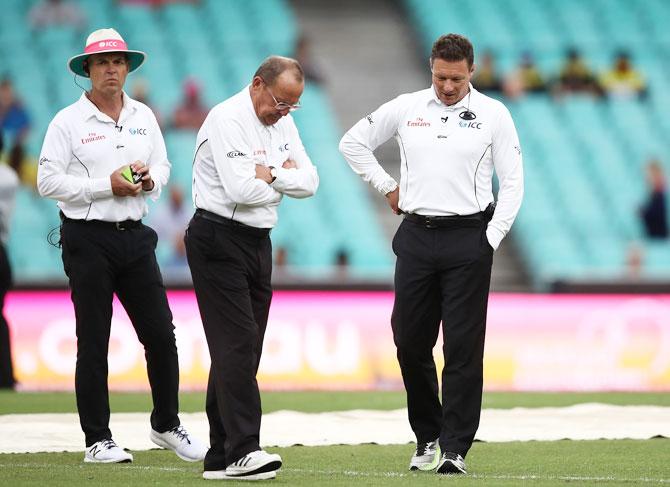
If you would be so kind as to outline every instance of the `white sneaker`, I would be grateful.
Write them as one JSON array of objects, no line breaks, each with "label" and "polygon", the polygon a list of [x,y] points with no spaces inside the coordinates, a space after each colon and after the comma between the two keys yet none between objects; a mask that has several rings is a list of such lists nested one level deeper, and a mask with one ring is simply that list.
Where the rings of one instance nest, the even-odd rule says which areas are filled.
[{"label": "white sneaker", "polygon": [[182,425],[180,425],[163,433],[159,433],[152,429],[150,435],[150,440],[157,445],[164,448],[173,450],[180,459],[190,462],[203,461],[209,448],[201,441],[189,435]]},{"label": "white sneaker", "polygon": [[409,469],[413,471],[414,470],[429,471],[434,469],[437,467],[440,460],[440,449],[438,440],[428,442],[418,443],[414,454],[411,459]]},{"label": "white sneaker", "polygon": [[272,478],[276,477],[276,471],[280,469],[282,465],[282,458],[277,454],[272,454],[268,453],[263,450],[258,450],[249,453],[228,466],[225,471],[225,476],[241,480],[260,480]]},{"label": "white sneaker", "polygon": [[116,445],[112,439],[105,439],[95,443],[88,448],[85,453],[84,462],[95,463],[129,463],[133,461],[133,456]]}]

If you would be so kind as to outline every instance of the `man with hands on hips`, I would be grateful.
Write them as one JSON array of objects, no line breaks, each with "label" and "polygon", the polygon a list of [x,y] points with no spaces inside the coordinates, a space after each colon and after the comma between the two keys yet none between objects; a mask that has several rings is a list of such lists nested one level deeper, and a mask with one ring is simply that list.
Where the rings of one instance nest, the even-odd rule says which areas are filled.
[{"label": "man with hands on hips", "polygon": [[146,198],[157,199],[168,180],[170,167],[163,138],[154,115],[147,106],[130,98],[123,90],[127,74],[138,68],[146,58],[143,52],[129,50],[120,35],[114,29],[99,29],[88,37],[84,52],[71,58],[67,65],[74,74],[91,79],[91,89],[81,95],[78,101],[60,111],[49,125],[42,148],[38,170],[38,189],[41,195],[57,200],[60,209],[62,258],[65,272],[69,279],[76,320],[77,352],[75,387],[78,412],[86,443],[85,462],[98,463],[132,462],[133,456],[115,444],[109,427],[108,368],[107,360],[112,314],[112,301],[115,293],[126,311],[144,348],[154,407],[150,419],[150,439],[159,446],[173,450],[181,458],[188,461],[202,461],[207,450],[206,445],[189,435],[180,423],[178,415],[178,358],[171,313],[155,255],[157,234],[140,220],[148,213]]},{"label": "man with hands on hips", "polygon": [[[487,308],[493,253],[509,230],[521,205],[523,193],[523,175],[521,149],[510,113],[502,103],[476,91],[469,82],[475,69],[473,47],[466,37],[455,34],[440,36],[434,43],[430,59],[432,86],[423,90],[398,96],[362,119],[343,136],[339,148],[354,171],[386,197],[393,212],[404,216],[391,245],[397,257],[395,273],[395,297],[391,323],[399,363],[407,395],[409,421],[417,439],[416,450],[410,461],[410,470],[435,471],[440,474],[466,474],[465,458],[472,444],[480,419],[483,377],[483,361]],[[401,155],[401,176],[399,184],[385,172],[372,152],[392,136],[398,141]],[[436,368],[432,353],[442,324],[444,363],[440,403]],[[497,205],[494,201],[492,181],[494,169],[500,181]]]}]

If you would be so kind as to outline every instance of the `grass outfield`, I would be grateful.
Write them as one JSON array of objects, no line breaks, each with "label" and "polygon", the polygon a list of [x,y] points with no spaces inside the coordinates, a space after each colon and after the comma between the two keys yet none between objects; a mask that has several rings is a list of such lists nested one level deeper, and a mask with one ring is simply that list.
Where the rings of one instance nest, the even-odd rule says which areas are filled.
[{"label": "grass outfield", "polygon": [[[285,409],[306,412],[316,412],[361,409],[391,410],[406,407],[404,392],[393,391],[367,392],[332,392],[311,391],[307,392],[262,392],[262,401],[264,413]],[[588,402],[596,402],[618,405],[647,405],[670,406],[670,394],[654,393],[509,393],[493,392],[484,394],[483,408],[540,407],[559,407]],[[0,391],[0,414],[25,413],[53,413],[76,412],[75,394],[70,392],[50,393],[36,393]],[[111,393],[110,398],[111,412],[146,412],[151,410],[151,396],[147,393]],[[181,393],[180,398],[180,411],[185,412],[197,412],[204,411],[205,393]]]},{"label": "grass outfield", "polygon": [[[268,450],[282,454],[285,466],[271,485],[303,486],[398,485],[474,485],[531,486],[596,485],[670,485],[670,439],[654,439],[643,441],[636,440],[475,443],[467,459],[470,474],[466,477],[443,477],[430,473],[409,473],[406,468],[413,450],[413,445],[379,446],[375,445],[272,448]],[[0,484],[7,487],[37,485],[77,487],[87,485],[208,485],[201,477],[202,465],[182,462],[168,451],[134,451],[135,461],[129,465],[88,465],[82,463],[83,453],[0,454]],[[396,392],[272,392],[263,394],[264,411],[290,409],[309,412],[355,409],[395,409],[405,406],[404,394]],[[490,393],[485,395],[484,408],[563,406],[586,402],[629,405],[636,404],[670,406],[670,394],[542,394]],[[0,397],[0,414],[38,412],[74,412],[76,407],[72,393],[21,393],[1,392]],[[146,394],[111,394],[112,412],[149,411],[151,397]],[[203,411],[204,393],[188,393],[181,396],[182,412]],[[225,482],[226,485],[247,484],[242,482]]]},{"label": "grass outfield", "polygon": [[[467,459],[470,473],[465,477],[444,477],[431,473],[413,473],[406,470],[413,449],[412,445],[382,446],[377,445],[275,448],[268,449],[282,455],[285,466],[271,485],[303,486],[400,485],[441,485],[562,486],[568,483],[579,486],[592,485],[664,485],[670,483],[670,469],[668,459],[670,439],[647,440],[530,442],[498,443],[475,443]],[[201,465],[182,462],[168,451],[140,451],[134,453],[135,463],[120,465],[88,465],[82,463],[83,453],[11,454],[0,455],[0,482],[7,486],[42,485],[72,487],[95,485],[121,485],[144,486],[167,485],[209,485],[201,477]],[[224,485],[244,484],[248,482],[225,482]]]}]

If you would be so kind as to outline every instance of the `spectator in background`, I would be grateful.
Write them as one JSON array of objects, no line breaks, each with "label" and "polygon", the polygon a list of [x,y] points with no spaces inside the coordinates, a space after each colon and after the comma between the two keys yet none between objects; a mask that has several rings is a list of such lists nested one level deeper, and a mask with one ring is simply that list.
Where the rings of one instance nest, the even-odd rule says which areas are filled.
[{"label": "spectator in background", "polygon": [[151,223],[159,238],[159,242],[169,242],[171,247],[171,251],[167,267],[186,267],[187,265],[184,241],[184,233],[192,216],[193,212],[191,207],[184,204],[184,193],[180,186],[174,184],[169,187],[169,201],[156,207],[152,215]]},{"label": "spectator in background", "polygon": [[149,98],[149,85],[146,79],[140,77],[135,80],[132,86],[132,98],[139,102],[143,103],[149,107],[153,112],[156,117],[158,123],[161,128],[163,128],[162,122],[160,114],[156,108],[150,103]]},{"label": "spectator in background", "polygon": [[[11,354],[11,345],[9,327],[4,312],[5,297],[12,284],[12,273],[6,249],[9,227],[14,206],[16,192],[19,184],[19,178],[12,168],[4,164],[0,164],[0,389],[13,389],[17,383],[14,375]],[[0,156],[3,151],[3,134],[0,128]]]},{"label": "spectator in background", "polygon": [[119,3],[135,5],[145,5],[157,8],[161,7],[168,4],[175,3],[200,4],[200,0],[119,0]]},{"label": "spectator in background", "polygon": [[183,98],[181,103],[176,109],[173,115],[172,123],[174,128],[181,129],[189,129],[198,130],[204,122],[208,114],[209,110],[202,102],[200,96],[202,90],[194,78],[188,78],[183,85]]},{"label": "spectator in background", "polygon": [[633,67],[629,54],[622,50],[618,54],[611,69],[603,73],[600,80],[601,85],[607,95],[613,98],[633,98],[644,99],[647,95],[647,89],[645,81],[641,73]]},{"label": "spectator in background", "polygon": [[502,90],[502,81],[497,71],[493,54],[489,49],[483,53],[480,64],[476,65],[476,69],[472,79],[472,83],[475,88],[480,91],[488,94],[495,93],[500,93]]},{"label": "spectator in background", "polygon": [[526,93],[541,93],[547,91],[547,85],[542,75],[536,65],[532,56],[529,52],[523,52],[518,67],[505,79],[504,88],[504,92],[506,97],[513,99],[521,97]]},{"label": "spectator in background", "polygon": [[661,164],[658,160],[652,159],[647,166],[647,180],[649,188],[649,192],[647,200],[640,209],[640,215],[645,231],[647,237],[653,239],[664,239],[668,238],[668,221],[667,206],[666,183]]},{"label": "spectator in background", "polygon": [[0,82],[0,130],[4,133],[7,152],[6,160],[8,165],[12,167],[23,183],[32,187],[35,187],[36,174],[33,166],[32,171],[26,171],[24,166],[25,152],[25,143],[30,131],[30,116],[20,100],[16,97],[11,80],[8,78],[3,78]]},{"label": "spectator in background", "polygon": [[296,277],[292,272],[288,259],[289,249],[283,246],[273,248],[274,254],[272,275],[271,278],[273,283],[277,281],[284,281],[293,279]]},{"label": "spectator in background", "polygon": [[642,275],[644,260],[644,253],[641,246],[637,243],[633,242],[627,249],[625,260],[625,271],[624,273],[625,277],[631,280],[638,280]]},{"label": "spectator in background", "polygon": [[275,252],[274,264],[275,268],[280,267],[282,268],[287,266],[288,262],[288,250],[284,247],[278,247]]},{"label": "spectator in background", "polygon": [[42,29],[49,26],[70,26],[82,31],[86,25],[86,18],[77,4],[68,1],[60,0],[43,0],[33,6],[29,13],[29,20],[33,29]]},{"label": "spectator in background", "polygon": [[341,248],[336,252],[335,259],[335,271],[337,278],[342,278],[347,277],[349,273],[350,263],[349,254],[345,248]]},{"label": "spectator in background", "polygon": [[302,35],[297,42],[295,54],[294,58],[299,62],[303,69],[305,80],[310,83],[321,84],[325,83],[325,77],[322,72],[322,71],[314,62],[311,52],[311,41],[304,35]]},{"label": "spectator in background", "polygon": [[557,87],[557,94],[584,93],[591,94],[597,96],[602,96],[602,90],[597,81],[597,80],[577,49],[573,48],[567,52],[565,61],[560,71]]},{"label": "spectator in background", "polygon": [[8,78],[3,78],[0,82],[0,130],[4,131],[5,139],[5,143],[12,151],[15,146],[23,146],[30,130],[30,118],[27,111],[15,94],[11,80]]}]

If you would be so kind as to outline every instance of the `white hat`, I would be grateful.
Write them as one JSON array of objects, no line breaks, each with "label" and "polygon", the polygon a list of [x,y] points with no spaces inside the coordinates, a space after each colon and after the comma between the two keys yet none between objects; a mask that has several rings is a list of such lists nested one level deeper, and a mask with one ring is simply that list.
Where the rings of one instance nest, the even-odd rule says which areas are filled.
[{"label": "white hat", "polygon": [[128,72],[132,72],[141,66],[145,60],[146,55],[143,51],[128,50],[127,45],[119,33],[115,30],[111,28],[95,30],[88,36],[84,52],[69,59],[68,66],[72,73],[85,77],[89,77],[89,75],[83,68],[83,64],[90,55],[94,54],[110,52],[122,52],[127,54],[129,62],[129,68]]}]

